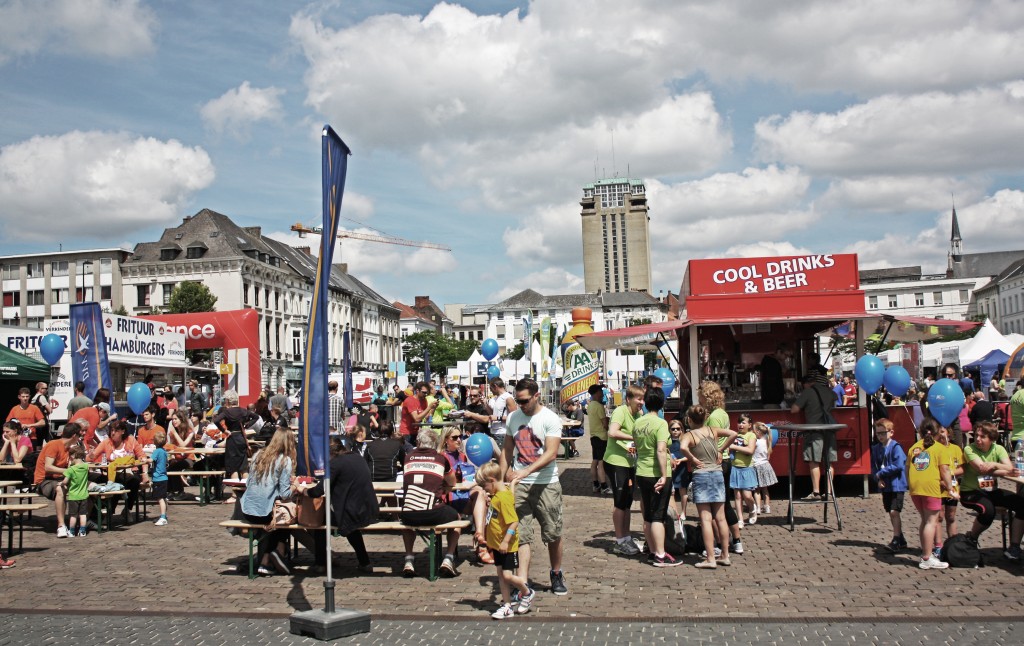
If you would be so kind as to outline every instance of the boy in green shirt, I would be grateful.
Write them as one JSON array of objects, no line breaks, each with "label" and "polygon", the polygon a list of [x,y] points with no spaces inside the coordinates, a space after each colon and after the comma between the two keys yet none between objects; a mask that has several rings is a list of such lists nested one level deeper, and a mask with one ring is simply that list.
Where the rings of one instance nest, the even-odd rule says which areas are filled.
[{"label": "boy in green shirt", "polygon": [[626,395],[626,403],[616,408],[612,416],[608,432],[608,441],[603,460],[605,473],[613,494],[613,523],[616,539],[613,551],[624,556],[633,556],[639,553],[639,549],[633,541],[630,532],[630,510],[633,500],[633,489],[636,454],[632,436],[635,421],[640,417],[644,394],[644,390],[637,386],[629,386]]},{"label": "boy in green shirt", "polygon": [[[69,447],[69,467],[65,470],[62,485],[66,490],[67,509],[68,515],[68,537],[85,537],[87,533],[87,527],[89,507],[88,484],[88,465],[84,462],[85,452],[81,445],[76,444]],[[76,523],[79,529],[76,534]],[[60,523],[64,519],[59,519]]]}]

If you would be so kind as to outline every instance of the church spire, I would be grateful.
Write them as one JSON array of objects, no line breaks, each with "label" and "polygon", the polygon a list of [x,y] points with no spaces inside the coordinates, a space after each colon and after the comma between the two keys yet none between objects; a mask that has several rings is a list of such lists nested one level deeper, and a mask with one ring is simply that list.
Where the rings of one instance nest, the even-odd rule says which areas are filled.
[{"label": "church spire", "polygon": [[954,201],[952,208],[952,221],[950,245],[950,252],[953,262],[960,262],[962,258],[962,240],[959,227],[957,215]]}]

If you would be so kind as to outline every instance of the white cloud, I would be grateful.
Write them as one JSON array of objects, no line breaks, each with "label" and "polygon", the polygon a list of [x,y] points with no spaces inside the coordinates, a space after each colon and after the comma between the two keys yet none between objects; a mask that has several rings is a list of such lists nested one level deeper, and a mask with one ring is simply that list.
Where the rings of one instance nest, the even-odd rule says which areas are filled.
[{"label": "white cloud", "polygon": [[[0,148],[0,225],[9,240],[52,241],[55,235],[72,235],[78,238],[103,238],[162,224],[177,217],[192,195],[212,183],[216,171],[207,153],[200,147],[188,147],[175,140],[164,141],[122,133],[73,131],[59,136],[39,136]],[[44,222],[59,225],[59,229],[42,226]]]},{"label": "white cloud", "polygon": [[1024,163],[1024,83],[1011,83],[998,87],[979,88],[956,94],[937,92],[908,96],[885,95],[831,114],[823,113],[795,112],[784,118],[778,115],[761,119],[756,126],[757,145],[766,160],[799,165],[811,173],[842,174],[882,174],[891,175],[1017,169]]},{"label": "white cloud", "polygon": [[959,179],[946,176],[879,176],[875,177],[841,179],[832,182],[817,204],[824,208],[851,209],[876,212],[901,213],[939,210],[950,205],[951,197],[962,203],[969,203],[982,198],[987,181],[983,178]]},{"label": "white cloud", "polygon": [[558,267],[549,267],[539,271],[519,276],[515,282],[506,282],[503,288],[488,295],[489,302],[499,302],[528,288],[546,295],[569,294],[583,293],[584,289],[584,279],[579,276]]},{"label": "white cloud", "polygon": [[17,56],[32,55],[48,50],[74,55],[81,54],[96,57],[121,59],[148,53],[154,49],[153,39],[158,26],[153,11],[136,0],[11,0],[0,7],[0,65]]},{"label": "white cloud", "polygon": [[244,81],[239,87],[229,90],[219,97],[208,102],[201,107],[200,114],[205,126],[217,134],[228,133],[237,139],[243,140],[248,138],[251,125],[259,121],[280,119],[283,113],[280,97],[286,91],[275,87],[261,88],[253,88],[248,81]]}]

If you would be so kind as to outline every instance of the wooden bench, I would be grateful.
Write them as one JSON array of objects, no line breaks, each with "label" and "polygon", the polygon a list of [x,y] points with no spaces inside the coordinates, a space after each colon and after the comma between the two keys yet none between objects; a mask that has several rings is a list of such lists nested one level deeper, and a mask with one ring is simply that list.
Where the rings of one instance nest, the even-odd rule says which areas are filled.
[{"label": "wooden bench", "polygon": [[[248,539],[248,576],[250,580],[256,578],[255,555],[254,546],[264,539],[268,533],[265,525],[255,524],[242,520],[228,520],[219,522],[219,526],[230,529],[236,529],[244,531]],[[326,526],[309,527],[296,524],[283,526],[279,525],[274,529],[292,532],[297,530],[312,531],[326,531]]]},{"label": "wooden bench", "polygon": [[[126,488],[115,491],[99,491],[89,492],[89,496],[93,501],[93,505],[96,512],[96,517],[97,533],[102,533],[103,529],[102,516],[104,504],[105,503],[107,515],[107,527],[108,531],[112,531],[113,527],[113,504],[118,497],[127,496],[129,492]],[[128,510],[126,506],[123,513],[126,524],[128,519]],[[58,524],[63,523],[63,519],[58,519]]]},{"label": "wooden bench", "polygon": [[426,540],[428,549],[428,581],[435,581],[438,577],[438,572],[442,559],[442,544],[441,535],[452,529],[465,530],[471,526],[471,520],[460,520],[433,526],[414,526],[406,525],[398,521],[381,521],[362,528],[360,532],[399,533],[412,530]]},{"label": "wooden bench", "polygon": [[[438,577],[438,571],[442,557],[442,544],[441,535],[452,529],[466,530],[472,523],[466,519],[434,526],[409,526],[397,521],[381,521],[362,528],[360,532],[399,533],[407,531],[414,531],[426,540],[428,547],[428,580],[435,581]],[[249,543],[248,561],[250,579],[256,578],[254,561],[255,557],[253,546],[266,536],[266,526],[237,520],[228,520],[218,523],[221,527],[246,531]],[[300,530],[315,531],[325,531],[327,526],[309,527],[294,524],[285,526],[277,526],[276,529],[290,531]]]},{"label": "wooden bench", "polygon": [[[42,509],[48,507],[48,503],[7,503],[0,504],[0,512],[8,527],[8,537],[9,551],[14,554],[13,543],[14,517],[17,514],[19,521],[19,541],[18,552],[23,552],[23,535],[24,517],[26,512],[30,514],[33,511]],[[0,537],[2,537],[2,527],[0,527]],[[36,494],[27,494],[30,497]],[[26,494],[20,494],[18,495],[25,496]]]},{"label": "wooden bench", "polygon": [[560,439],[563,451],[562,459],[567,460],[572,458],[572,442],[583,438],[583,436],[567,436],[563,435]]},{"label": "wooden bench", "polygon": [[176,477],[180,476],[187,477],[195,477],[199,478],[199,505],[204,506],[209,502],[212,494],[212,488],[209,481],[210,477],[219,477],[223,478],[227,473],[222,470],[212,470],[208,471],[176,471],[167,473],[167,477]]}]

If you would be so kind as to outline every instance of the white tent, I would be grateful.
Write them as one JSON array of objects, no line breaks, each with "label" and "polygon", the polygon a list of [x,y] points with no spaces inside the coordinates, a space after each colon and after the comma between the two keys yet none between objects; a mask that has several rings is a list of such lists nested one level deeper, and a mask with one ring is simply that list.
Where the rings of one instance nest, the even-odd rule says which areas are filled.
[{"label": "white tent", "polygon": [[990,321],[986,320],[974,337],[962,345],[960,349],[961,363],[966,366],[976,364],[994,351],[999,351],[1006,355],[1004,359],[1008,358],[1019,345],[1001,334]]}]

